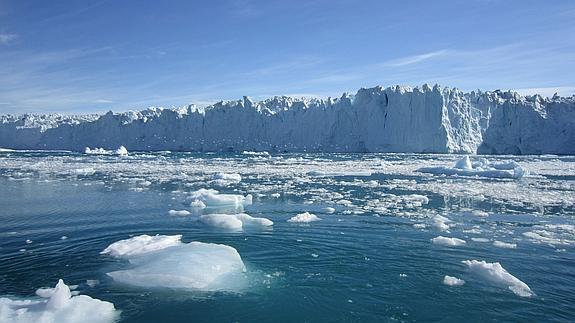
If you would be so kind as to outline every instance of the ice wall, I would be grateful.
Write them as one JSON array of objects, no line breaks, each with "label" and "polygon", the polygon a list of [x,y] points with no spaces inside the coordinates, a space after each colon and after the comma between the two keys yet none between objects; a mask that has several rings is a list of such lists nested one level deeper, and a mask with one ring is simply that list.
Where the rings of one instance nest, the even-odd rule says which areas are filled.
[{"label": "ice wall", "polygon": [[189,106],[177,109],[150,108],[139,112],[114,113],[110,112],[101,116],[74,116],[44,115],[0,116],[0,147],[18,149],[60,149],[83,151],[85,147],[101,147],[112,150],[122,145],[129,150],[236,151],[259,151],[386,152],[480,153],[493,154],[575,154],[575,96],[546,98],[535,96],[523,97],[514,92],[478,92],[464,93],[456,89],[425,85],[414,88],[395,86],[386,88],[378,87],[360,90],[354,95],[345,94],[336,99],[299,99],[288,97],[276,97],[256,103],[245,96],[242,100],[222,102],[206,107]]}]

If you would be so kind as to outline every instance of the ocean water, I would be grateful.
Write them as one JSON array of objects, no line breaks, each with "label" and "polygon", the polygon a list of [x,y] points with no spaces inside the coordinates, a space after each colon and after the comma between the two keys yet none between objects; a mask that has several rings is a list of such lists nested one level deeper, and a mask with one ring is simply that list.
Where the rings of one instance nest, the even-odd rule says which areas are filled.
[{"label": "ocean water", "polygon": [[[455,322],[468,321],[573,322],[575,307],[575,158],[567,156],[471,156],[472,161],[484,158],[491,162],[517,161],[529,174],[520,179],[504,179],[437,175],[418,172],[421,167],[453,165],[461,156],[404,154],[265,154],[140,152],[125,157],[84,155],[73,152],[0,152],[0,297],[33,298],[38,287],[53,287],[60,277],[82,294],[113,303],[120,312],[120,322],[299,322],[342,321],[403,322],[432,321]],[[111,243],[142,234],[182,235],[182,242],[198,241],[230,245],[238,251],[246,266],[247,287],[237,292],[135,287],[114,281],[106,273],[125,267],[126,262],[99,253]],[[246,212],[249,215],[273,220],[273,228],[228,231],[207,226],[197,219],[201,214]],[[190,205],[190,193],[203,188],[230,194],[253,196],[253,204],[242,207],[193,209]],[[500,263],[507,272],[528,285],[533,294],[527,298],[463,263],[466,259]],[[322,220],[309,223],[287,223],[287,219],[304,212],[314,213]],[[434,244],[432,239],[441,236],[466,240],[460,247]],[[465,280],[464,286],[449,286],[443,283],[445,274]],[[218,179],[217,173],[241,174],[241,181]],[[190,216],[169,216],[169,210],[189,210]],[[100,282],[87,285],[87,280]]]}]

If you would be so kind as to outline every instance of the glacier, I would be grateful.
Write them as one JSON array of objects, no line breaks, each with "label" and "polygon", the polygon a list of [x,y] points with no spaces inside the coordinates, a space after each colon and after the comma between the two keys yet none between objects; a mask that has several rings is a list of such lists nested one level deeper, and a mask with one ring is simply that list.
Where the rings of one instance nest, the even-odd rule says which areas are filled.
[{"label": "glacier", "polygon": [[289,152],[396,152],[429,153],[514,154],[575,154],[575,95],[568,97],[523,96],[511,91],[480,91],[464,92],[455,88],[423,85],[415,88],[402,86],[362,88],[354,95],[344,93],[340,98],[295,98],[283,96],[256,102],[247,97],[233,101],[222,101],[206,107],[190,105],[179,108],[150,108],[138,112],[108,113],[101,115],[6,115],[0,116],[0,147],[7,149],[38,149],[84,151],[86,147],[101,147],[110,151],[122,146],[130,150]]}]

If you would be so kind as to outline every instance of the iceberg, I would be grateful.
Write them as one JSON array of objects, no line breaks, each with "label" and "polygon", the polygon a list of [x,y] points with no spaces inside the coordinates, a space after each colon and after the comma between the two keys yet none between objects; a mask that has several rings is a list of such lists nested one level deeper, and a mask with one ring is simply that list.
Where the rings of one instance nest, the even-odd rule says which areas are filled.
[{"label": "iceberg", "polygon": [[157,108],[119,113],[108,112],[102,115],[82,115],[68,116],[56,114],[48,115],[33,114],[0,116],[0,147],[8,149],[58,149],[81,151],[87,145],[91,147],[117,147],[124,145],[134,150],[181,151],[241,151],[246,156],[269,156],[265,152],[394,152],[492,154],[575,154],[575,97],[559,97],[523,96],[511,91],[476,91],[465,93],[455,88],[425,85],[413,88],[402,86],[363,88],[353,95],[345,93],[340,97],[327,99],[276,97],[257,102],[245,97],[239,100],[224,101],[205,107],[191,105],[171,109]]},{"label": "iceberg", "polygon": [[466,241],[461,239],[455,238],[446,237],[442,236],[437,236],[439,237],[432,238],[431,240],[433,244],[441,245],[446,246],[461,246],[466,244]]},{"label": "iceberg", "polygon": [[308,223],[317,221],[322,220],[314,214],[312,214],[308,212],[303,212],[305,213],[298,214],[287,220],[287,222],[296,223]]},{"label": "iceberg", "polygon": [[114,322],[118,319],[120,312],[116,310],[112,303],[95,299],[85,295],[77,295],[73,296],[69,286],[60,279],[54,288],[41,288],[36,291],[38,298],[24,299],[20,299],[0,298],[0,322],[31,323],[41,322],[46,323],[74,323],[78,322],[91,323],[103,323]]},{"label": "iceberg", "polygon": [[471,271],[491,282],[497,285],[504,286],[520,297],[529,297],[533,295],[533,293],[527,284],[517,278],[509,273],[498,262],[492,263],[487,263],[486,261],[470,260],[461,261],[466,264]]},{"label": "iceberg", "polygon": [[206,291],[241,291],[246,285],[244,273],[246,269],[241,257],[235,248],[226,245],[200,242],[181,243],[181,235],[165,236],[154,236],[142,235],[116,242],[107,247],[102,253],[129,261],[129,268],[107,273],[112,279],[118,282],[140,287],[151,288],[161,288],[184,289]]},{"label": "iceberg", "polygon": [[454,175],[463,176],[473,176],[491,178],[507,178],[518,179],[524,176],[527,172],[517,162],[513,161],[502,163],[491,163],[484,159],[479,160],[478,162],[472,164],[468,156],[464,156],[463,158],[457,161],[453,167],[440,166],[436,167],[423,167],[416,170],[419,172],[424,173],[428,173],[436,175],[445,175],[450,176]]},{"label": "iceberg", "polygon": [[226,207],[241,208],[252,204],[252,196],[253,195],[249,194],[245,196],[236,194],[220,194],[219,191],[212,189],[200,189],[190,194],[189,199],[191,200],[190,204],[194,207],[202,208],[209,207],[217,208],[218,207]]},{"label": "iceberg", "polygon": [[443,280],[443,284],[450,286],[460,286],[465,284],[465,281],[461,279],[451,276],[445,275]]},{"label": "iceberg", "polygon": [[246,227],[259,228],[265,228],[270,227],[274,224],[272,221],[266,218],[253,217],[247,214],[242,213],[240,214],[205,214],[200,216],[199,221],[209,226],[226,230],[236,231],[241,230]]}]

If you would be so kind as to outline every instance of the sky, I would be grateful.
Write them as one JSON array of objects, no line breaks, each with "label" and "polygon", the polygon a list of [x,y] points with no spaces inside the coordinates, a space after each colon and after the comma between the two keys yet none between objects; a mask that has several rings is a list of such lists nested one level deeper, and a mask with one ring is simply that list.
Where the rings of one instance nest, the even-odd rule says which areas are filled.
[{"label": "sky", "polygon": [[486,0],[402,1],[302,0],[280,1],[234,0],[192,1],[100,0],[88,1],[0,0],[0,114],[41,113],[86,113],[145,109],[150,106],[182,106],[192,103],[202,105],[249,96],[257,100],[277,95],[329,97],[339,97],[344,92],[355,93],[359,88],[376,86],[438,84],[468,91],[475,90],[513,89],[523,94],[535,93],[569,95],[575,94],[575,1]]}]

